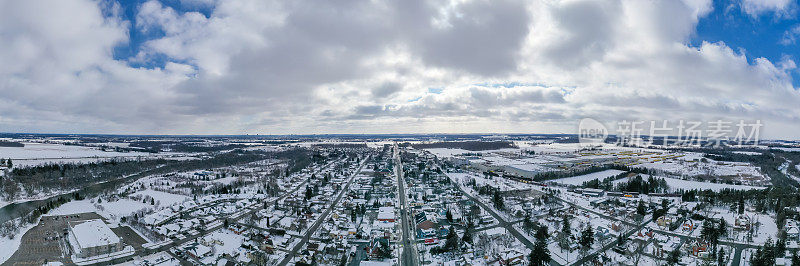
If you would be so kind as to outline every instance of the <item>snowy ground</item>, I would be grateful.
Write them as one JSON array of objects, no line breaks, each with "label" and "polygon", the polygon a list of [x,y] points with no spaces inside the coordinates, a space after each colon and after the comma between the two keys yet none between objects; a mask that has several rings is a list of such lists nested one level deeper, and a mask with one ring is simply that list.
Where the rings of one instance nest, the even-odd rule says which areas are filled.
[{"label": "snowy ground", "polygon": [[[774,219],[771,216],[759,213],[754,213],[749,211],[745,211],[744,216],[753,218],[753,221],[757,221],[756,233],[754,234],[752,243],[759,245],[763,244],[769,238],[775,240],[777,237],[778,229]],[[735,218],[739,215],[730,211],[728,208],[713,208],[709,216],[716,218],[722,218],[730,225],[735,224]],[[728,236],[729,239],[737,242],[750,243],[746,237],[747,233],[745,232],[738,232],[734,230],[731,230]]]},{"label": "snowy ground", "polygon": [[163,192],[150,189],[140,191],[135,194],[140,195],[146,195],[154,198],[156,202],[160,202],[159,205],[166,206],[172,205],[176,203],[182,202],[190,198],[186,196]]},{"label": "snowy ground", "polygon": [[68,202],[49,212],[48,215],[65,215],[90,212],[95,212],[108,219],[114,221],[118,221],[121,217],[130,215],[133,213],[142,209],[151,208],[155,208],[152,205],[128,199],[123,199],[112,202],[103,202],[99,204],[93,201],[97,199],[85,199],[87,200],[73,201]]},{"label": "snowy ground", "polygon": [[0,264],[4,263],[7,260],[17,251],[21,243],[21,239],[24,234],[29,230],[37,224],[29,224],[21,228],[19,232],[15,236],[13,239],[4,238],[0,238]]},{"label": "snowy ground", "polygon": [[594,173],[566,178],[558,179],[549,182],[554,182],[562,184],[571,185],[581,185],[585,182],[597,179],[602,180],[608,177],[612,177],[624,172],[620,170],[611,170],[607,170],[595,173]]}]

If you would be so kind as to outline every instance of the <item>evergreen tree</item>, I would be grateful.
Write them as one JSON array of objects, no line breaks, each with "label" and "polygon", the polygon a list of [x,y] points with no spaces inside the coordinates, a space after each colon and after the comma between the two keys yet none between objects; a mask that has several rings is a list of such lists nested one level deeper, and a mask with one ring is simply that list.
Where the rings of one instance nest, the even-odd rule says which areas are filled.
[{"label": "evergreen tree", "polygon": [[546,225],[540,225],[537,229],[535,235],[536,240],[539,241],[546,241],[546,240],[548,237],[548,229]]},{"label": "evergreen tree", "polygon": [[564,215],[562,219],[562,233],[566,236],[564,237],[571,235],[571,229],[570,220],[568,215]]},{"label": "evergreen tree", "polygon": [[448,251],[456,249],[459,247],[459,238],[457,235],[453,226],[449,227],[449,232],[446,238],[445,247],[443,248]]},{"label": "evergreen tree", "polygon": [[523,228],[527,231],[529,232],[534,229],[534,224],[530,217],[527,213],[523,221]]},{"label": "evergreen tree", "polygon": [[449,208],[448,210],[447,208],[446,214],[446,218],[449,223],[452,223],[453,221],[452,213]]},{"label": "evergreen tree", "polygon": [[474,225],[473,225],[472,221],[469,221],[465,229],[465,231],[462,237],[462,240],[463,242],[472,244],[472,233]]},{"label": "evergreen tree", "polygon": [[530,265],[535,266],[541,266],[548,265],[550,261],[551,257],[549,250],[547,246],[545,238],[539,239],[538,238],[534,245],[534,248],[529,255]]},{"label": "evergreen tree", "polygon": [[681,254],[679,249],[675,249],[669,254],[668,261],[669,265],[676,265],[680,260],[680,258]]},{"label": "evergreen tree", "polygon": [[500,194],[499,190],[495,190],[494,192],[493,201],[495,208],[500,209],[500,210],[504,209],[504,202],[503,198]]},{"label": "evergreen tree", "polygon": [[580,240],[580,243],[583,248],[588,250],[594,242],[594,233],[591,227],[592,226],[587,226],[582,232]]},{"label": "evergreen tree", "polygon": [[643,201],[640,200],[636,210],[637,214],[642,215],[642,216],[646,215],[646,208],[643,202]]},{"label": "evergreen tree", "polygon": [[743,214],[744,212],[744,198],[742,197],[740,197],[738,203],[738,214]]}]

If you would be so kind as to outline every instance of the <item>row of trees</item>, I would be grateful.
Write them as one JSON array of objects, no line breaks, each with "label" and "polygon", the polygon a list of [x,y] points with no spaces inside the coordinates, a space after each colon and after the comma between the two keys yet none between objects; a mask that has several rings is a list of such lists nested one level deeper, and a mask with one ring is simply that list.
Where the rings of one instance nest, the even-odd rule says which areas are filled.
[{"label": "row of trees", "polygon": [[[758,249],[750,258],[750,265],[755,266],[769,266],[776,265],[776,257],[783,257],[785,250],[785,246],[781,247],[779,245],[773,244],[772,240],[768,239],[763,246]],[[800,258],[796,250],[791,258],[791,265],[800,265]]]},{"label": "row of trees", "polygon": [[662,193],[667,191],[669,187],[666,182],[664,178],[658,178],[650,175],[647,180],[644,180],[641,175],[636,175],[635,177],[628,180],[624,182],[619,183],[615,185],[613,190],[617,191],[634,192],[638,192],[642,194],[657,193]]},{"label": "row of trees", "polygon": [[647,168],[631,167],[619,164],[605,164],[603,165],[595,165],[567,171],[558,171],[542,172],[535,175],[533,179],[537,181],[543,181],[571,177],[595,173],[607,170],[617,170],[642,174],[654,175],[660,173],[659,171],[648,169]]}]

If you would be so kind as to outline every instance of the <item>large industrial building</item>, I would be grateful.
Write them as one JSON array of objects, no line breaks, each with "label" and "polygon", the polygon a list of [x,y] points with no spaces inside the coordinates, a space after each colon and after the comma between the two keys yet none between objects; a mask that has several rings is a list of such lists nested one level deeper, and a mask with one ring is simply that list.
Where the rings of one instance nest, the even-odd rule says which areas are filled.
[{"label": "large industrial building", "polygon": [[100,219],[69,222],[69,240],[76,255],[81,258],[85,258],[117,252],[123,250],[123,245],[121,239]]}]

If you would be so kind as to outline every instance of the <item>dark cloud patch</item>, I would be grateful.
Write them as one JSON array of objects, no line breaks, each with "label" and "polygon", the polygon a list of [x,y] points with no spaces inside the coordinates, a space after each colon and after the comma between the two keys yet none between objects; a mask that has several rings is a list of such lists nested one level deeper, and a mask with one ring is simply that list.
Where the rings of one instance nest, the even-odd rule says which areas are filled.
[{"label": "dark cloud patch", "polygon": [[384,98],[394,94],[402,90],[402,86],[399,84],[395,82],[386,82],[372,90],[372,95],[379,98]]},{"label": "dark cloud patch", "polygon": [[559,26],[561,35],[559,39],[553,40],[548,46],[545,54],[551,63],[566,69],[573,69],[583,67],[593,61],[600,60],[614,44],[614,36],[615,24],[618,24],[619,15],[621,6],[615,1],[602,2],[588,1],[572,1],[553,10],[552,15]]},{"label": "dark cloud patch", "polygon": [[518,57],[517,53],[529,31],[528,26],[530,15],[526,10],[525,1],[473,1],[459,5],[449,18],[439,23],[444,25],[430,27],[428,32],[424,32],[412,39],[413,49],[419,52],[425,62],[438,66],[459,69],[484,76],[502,74],[515,70]]}]

